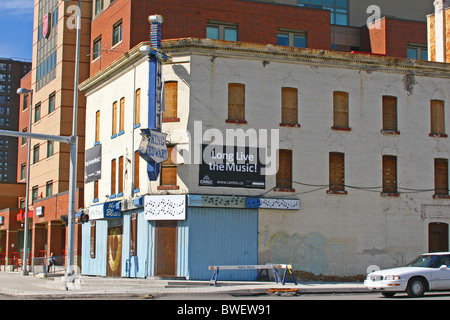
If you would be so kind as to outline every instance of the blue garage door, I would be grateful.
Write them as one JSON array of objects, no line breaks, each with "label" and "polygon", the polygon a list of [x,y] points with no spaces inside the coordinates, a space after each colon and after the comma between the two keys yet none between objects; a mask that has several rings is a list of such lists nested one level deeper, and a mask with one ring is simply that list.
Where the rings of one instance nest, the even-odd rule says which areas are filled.
[{"label": "blue garage door", "polygon": [[[187,248],[185,266],[186,276],[192,280],[210,280],[213,271],[208,270],[208,266],[217,265],[232,265],[257,264],[258,222],[258,210],[248,209],[200,208],[195,208],[189,207],[187,214],[187,219],[178,225],[184,230],[180,230],[183,235],[183,239],[188,241]],[[219,280],[255,280],[257,275],[257,271],[227,270],[219,272]]]}]

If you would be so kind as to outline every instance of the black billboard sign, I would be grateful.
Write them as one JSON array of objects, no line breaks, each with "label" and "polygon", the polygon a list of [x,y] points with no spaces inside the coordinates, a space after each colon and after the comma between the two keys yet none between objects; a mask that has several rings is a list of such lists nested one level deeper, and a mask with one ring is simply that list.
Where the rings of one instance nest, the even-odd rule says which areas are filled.
[{"label": "black billboard sign", "polygon": [[220,187],[249,188],[265,189],[265,176],[261,174],[262,165],[259,158],[259,153],[260,149],[255,148],[232,146],[220,146],[208,145],[202,144],[202,162],[199,167],[199,186]]},{"label": "black billboard sign", "polygon": [[98,180],[101,178],[101,144],[99,144],[85,151],[85,183]]}]

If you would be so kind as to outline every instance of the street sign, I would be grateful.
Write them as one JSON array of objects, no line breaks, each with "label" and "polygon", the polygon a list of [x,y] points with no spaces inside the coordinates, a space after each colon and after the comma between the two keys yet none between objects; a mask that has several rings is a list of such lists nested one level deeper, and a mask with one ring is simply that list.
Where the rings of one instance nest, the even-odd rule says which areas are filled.
[{"label": "street sign", "polygon": [[160,163],[168,159],[168,152],[166,142],[166,138],[167,134],[155,130],[147,129],[141,129],[142,133],[142,138],[139,149],[139,153],[142,158],[147,162],[153,161],[157,163]]}]

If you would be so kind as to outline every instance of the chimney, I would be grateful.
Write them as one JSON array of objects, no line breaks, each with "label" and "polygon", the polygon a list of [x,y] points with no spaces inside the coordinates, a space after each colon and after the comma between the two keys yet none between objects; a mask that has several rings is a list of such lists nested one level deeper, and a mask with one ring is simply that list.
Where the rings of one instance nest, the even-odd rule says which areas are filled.
[{"label": "chimney", "polygon": [[[447,53],[446,48],[447,36],[446,38],[447,31],[446,25],[447,25],[446,21],[446,17],[445,10],[450,7],[450,0],[435,0],[433,4],[434,4],[435,8],[434,19],[434,28],[435,50],[435,61],[440,62],[446,62]],[[429,32],[433,32],[433,30],[429,30]]]}]

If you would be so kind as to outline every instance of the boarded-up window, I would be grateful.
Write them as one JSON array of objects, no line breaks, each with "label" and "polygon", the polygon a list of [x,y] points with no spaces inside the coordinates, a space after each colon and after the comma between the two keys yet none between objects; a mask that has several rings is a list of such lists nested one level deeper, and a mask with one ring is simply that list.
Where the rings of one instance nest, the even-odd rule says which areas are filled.
[{"label": "boarded-up window", "polygon": [[230,83],[228,86],[228,120],[241,121],[245,121],[245,85],[237,83]]},{"label": "boarded-up window", "polygon": [[338,128],[349,128],[349,107],[348,92],[334,92],[333,97],[333,127]]},{"label": "boarded-up window", "polygon": [[281,109],[282,116],[282,123],[289,124],[298,124],[298,89],[294,88],[282,87],[282,111]]},{"label": "boarded-up window", "polygon": [[173,186],[177,185],[177,166],[172,160],[172,159],[171,155],[174,147],[169,145],[168,150],[169,158],[161,164],[161,172],[160,185],[163,186]]},{"label": "boarded-up window", "polygon": [[[435,223],[429,223],[429,233],[428,237],[429,243],[429,247],[428,252],[448,252],[449,248],[449,239],[448,235],[449,225],[446,223],[439,222]],[[444,264],[448,267],[450,266],[450,262],[444,261],[441,263]]]},{"label": "boarded-up window", "polygon": [[134,188],[135,190],[140,188],[139,183],[140,185],[139,176],[139,164],[140,160],[139,151],[135,151],[135,155],[134,176]]},{"label": "boarded-up window", "polygon": [[118,184],[118,193],[123,193],[123,185],[124,167],[124,159],[122,155],[120,158],[119,156],[119,170],[118,179],[119,177]]},{"label": "boarded-up window", "polygon": [[96,124],[95,138],[95,142],[101,141],[100,140],[100,111],[99,109],[96,113],[96,122],[95,126]]},{"label": "boarded-up window", "polygon": [[431,100],[431,134],[445,134],[445,127],[444,108],[444,102],[439,100]]},{"label": "boarded-up window", "polygon": [[332,152],[329,155],[329,189],[333,191],[344,191],[345,187],[344,188],[345,182],[345,176],[344,153]]},{"label": "boarded-up window", "polygon": [[114,195],[116,192],[116,159],[112,159],[111,164],[111,195]]},{"label": "boarded-up window", "polygon": [[99,181],[97,180],[95,181],[94,182],[94,199],[99,199]]},{"label": "boarded-up window", "polygon": [[123,132],[124,130],[124,125],[125,107],[125,98],[122,98],[120,101],[120,117],[119,128],[119,132]]},{"label": "boarded-up window", "polygon": [[130,256],[136,256],[137,254],[137,217],[138,217],[137,213],[133,213],[131,216],[130,233]]},{"label": "boarded-up window", "polygon": [[383,158],[383,192],[386,193],[397,193],[397,158],[396,156],[384,155]]},{"label": "boarded-up window", "polygon": [[392,131],[397,131],[397,97],[389,96],[383,96],[383,104],[382,108],[383,116],[383,130]]},{"label": "boarded-up window", "polygon": [[435,164],[435,194],[438,195],[448,195],[448,160],[446,159],[436,159],[434,160]]},{"label": "boarded-up window", "polygon": [[292,188],[292,150],[280,149],[278,154],[279,156],[279,167],[278,171],[276,175],[276,188],[282,188],[282,189],[286,188],[288,189]]},{"label": "boarded-up window", "polygon": [[136,125],[140,123],[140,117],[141,93],[141,89],[137,89],[135,93],[135,118],[134,125]]},{"label": "boarded-up window", "polygon": [[176,119],[177,117],[178,95],[178,82],[174,81],[168,81],[164,83],[164,100],[165,110],[162,115],[163,119]]},{"label": "boarded-up window", "polygon": [[117,102],[115,102],[113,103],[112,112],[112,135],[118,134],[117,133],[117,115],[118,117],[117,111],[118,113],[117,106]]}]

